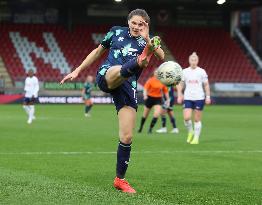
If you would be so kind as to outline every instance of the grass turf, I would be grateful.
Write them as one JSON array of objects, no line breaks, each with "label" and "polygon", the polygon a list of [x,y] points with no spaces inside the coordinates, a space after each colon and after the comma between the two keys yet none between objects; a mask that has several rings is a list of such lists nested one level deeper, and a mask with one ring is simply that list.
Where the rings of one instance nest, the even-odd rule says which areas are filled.
[{"label": "grass turf", "polygon": [[[136,195],[129,196],[116,191],[112,186],[115,170],[115,166],[118,130],[117,119],[113,106],[94,106],[91,118],[85,118],[82,112],[84,107],[77,105],[36,105],[36,112],[37,120],[30,125],[26,124],[26,116],[21,106],[15,105],[0,106],[0,204],[142,204],[247,204],[262,204],[262,136],[261,132],[262,112],[261,106],[218,106],[206,107],[204,114],[201,142],[199,145],[186,145],[186,131],[183,125],[181,107],[176,107],[177,121],[180,131],[179,135],[169,134],[158,134],[146,135],[146,128],[143,133],[135,135],[132,148],[133,152],[127,178],[137,191]],[[138,115],[138,125],[142,110],[140,107]],[[149,120],[147,120],[145,127],[148,128]],[[159,121],[156,127],[160,126]]]}]

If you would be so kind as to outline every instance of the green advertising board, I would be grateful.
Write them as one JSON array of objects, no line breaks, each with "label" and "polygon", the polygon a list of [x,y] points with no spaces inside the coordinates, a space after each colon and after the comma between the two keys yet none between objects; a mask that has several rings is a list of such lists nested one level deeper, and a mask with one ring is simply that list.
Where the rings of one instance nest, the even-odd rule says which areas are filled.
[{"label": "green advertising board", "polygon": [[81,90],[83,87],[83,83],[79,82],[69,82],[62,84],[55,82],[45,82],[44,85],[44,89],[49,90]]}]

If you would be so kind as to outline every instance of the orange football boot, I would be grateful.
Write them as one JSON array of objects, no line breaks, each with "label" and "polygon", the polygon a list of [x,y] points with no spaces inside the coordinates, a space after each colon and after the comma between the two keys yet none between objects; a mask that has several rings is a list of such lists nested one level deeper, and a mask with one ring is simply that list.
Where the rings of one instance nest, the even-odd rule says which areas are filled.
[{"label": "orange football boot", "polygon": [[141,55],[138,56],[138,60],[137,61],[140,67],[143,68],[147,67],[147,65],[148,65],[151,58],[154,53],[154,51],[158,49],[160,45],[161,42],[159,37],[157,36],[156,36],[151,39],[151,44],[147,44],[144,49]]},{"label": "orange football boot", "polygon": [[120,190],[125,193],[130,193],[132,194],[137,192],[129,185],[129,184],[125,179],[121,179],[117,177],[116,177],[114,181],[114,187],[119,190]]}]

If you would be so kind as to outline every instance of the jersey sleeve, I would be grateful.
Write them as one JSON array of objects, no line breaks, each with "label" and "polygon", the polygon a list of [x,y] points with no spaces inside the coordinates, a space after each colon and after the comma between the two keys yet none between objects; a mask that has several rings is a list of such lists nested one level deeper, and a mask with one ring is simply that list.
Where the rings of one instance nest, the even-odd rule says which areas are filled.
[{"label": "jersey sleeve", "polygon": [[150,86],[150,80],[151,79],[147,80],[144,86],[145,91],[146,90],[149,90]]},{"label": "jersey sleeve", "polygon": [[208,76],[205,70],[203,70],[201,79],[203,83],[209,82],[208,81]]},{"label": "jersey sleeve", "polygon": [[27,91],[28,87],[27,89],[27,79],[26,77],[24,84],[24,91]]},{"label": "jersey sleeve", "polygon": [[39,82],[37,78],[35,78],[34,83],[33,93],[34,97],[37,97],[38,96],[39,86]]},{"label": "jersey sleeve", "polygon": [[181,81],[184,82],[185,82],[185,70],[182,71],[182,76]]},{"label": "jersey sleeve", "polygon": [[112,27],[110,30],[105,36],[102,42],[101,41],[101,46],[106,49],[109,49],[111,45],[113,37],[113,36],[115,33],[115,27]]}]

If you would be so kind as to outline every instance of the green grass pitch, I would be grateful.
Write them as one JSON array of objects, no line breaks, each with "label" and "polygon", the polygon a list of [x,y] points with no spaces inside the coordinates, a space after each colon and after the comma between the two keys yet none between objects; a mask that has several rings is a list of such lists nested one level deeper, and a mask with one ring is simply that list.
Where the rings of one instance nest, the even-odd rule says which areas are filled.
[{"label": "green grass pitch", "polygon": [[[176,107],[177,121],[180,131],[179,135],[167,134],[157,134],[147,135],[146,130],[141,134],[135,134],[133,142],[131,162],[126,176],[128,180],[138,193],[131,196],[116,191],[112,186],[115,173],[116,150],[118,139],[118,130],[117,117],[113,106],[98,105],[94,107],[91,118],[84,118],[82,105],[36,105],[36,112],[37,120],[30,125],[26,124],[26,116],[21,105],[1,105],[0,110],[0,204],[115,204],[119,205],[126,204],[158,205],[174,204],[262,204],[262,106],[214,106],[206,107],[204,114],[201,140],[199,145],[186,145],[186,131],[183,125],[181,107]],[[137,119],[137,125],[141,116],[142,108],[140,106]],[[145,127],[148,128],[149,120],[147,120]],[[159,121],[156,128],[160,126]]]}]

